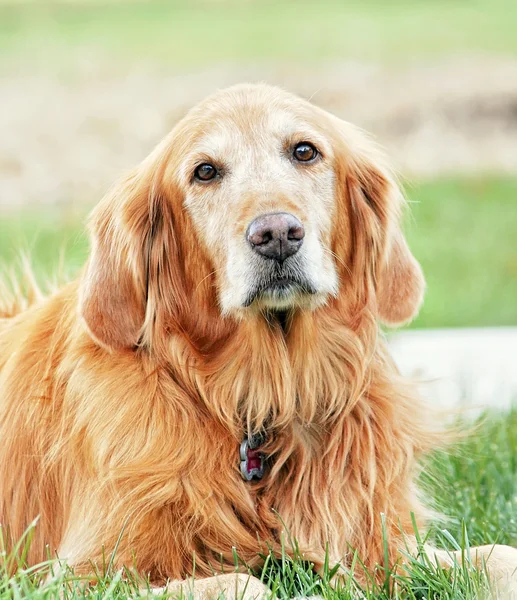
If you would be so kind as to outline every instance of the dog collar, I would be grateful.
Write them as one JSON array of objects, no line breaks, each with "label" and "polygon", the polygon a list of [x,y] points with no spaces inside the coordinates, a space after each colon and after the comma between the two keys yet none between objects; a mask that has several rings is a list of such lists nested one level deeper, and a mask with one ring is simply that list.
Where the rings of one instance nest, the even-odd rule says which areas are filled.
[{"label": "dog collar", "polygon": [[259,449],[264,442],[265,441],[263,437],[259,435],[244,437],[240,445],[239,453],[240,457],[240,469],[242,477],[247,481],[250,481],[254,479],[259,480],[263,477],[265,468],[265,458],[263,453]]}]

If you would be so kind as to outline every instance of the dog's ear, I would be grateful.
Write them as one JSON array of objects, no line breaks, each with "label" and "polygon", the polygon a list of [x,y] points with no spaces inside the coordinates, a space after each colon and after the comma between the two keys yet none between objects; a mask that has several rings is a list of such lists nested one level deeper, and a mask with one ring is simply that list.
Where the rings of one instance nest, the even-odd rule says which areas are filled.
[{"label": "dog's ear", "polygon": [[[393,326],[401,325],[410,321],[417,315],[421,305],[425,289],[425,282],[421,268],[409,249],[401,229],[401,211],[404,204],[403,196],[398,184],[392,175],[382,164],[382,159],[378,153],[374,152],[362,156],[353,166],[349,177],[356,180],[352,207],[356,210],[366,210],[370,212],[370,226],[378,233],[375,258],[375,282],[378,317],[383,323]],[[366,205],[359,209],[360,204]]]},{"label": "dog's ear", "polygon": [[388,325],[397,326],[408,322],[415,318],[419,310],[423,300],[425,289],[425,279],[420,265],[411,253],[403,236],[400,232],[394,232],[388,242],[388,247],[383,258],[378,277],[377,296],[377,303],[380,320]]},{"label": "dog's ear", "polygon": [[80,286],[79,310],[90,334],[101,345],[109,349],[133,348],[138,344],[145,318],[146,302],[146,247],[150,241],[150,228],[148,202],[149,186],[138,169],[114,187],[94,210],[90,219],[91,253]]},{"label": "dog's ear", "polygon": [[90,256],[80,284],[79,310],[88,331],[98,344],[111,350],[153,346],[156,352],[164,351],[170,331],[192,331],[202,320],[195,307],[202,303],[201,296],[212,291],[213,283],[209,276],[212,270],[200,257],[202,251],[183,209],[179,184],[175,181],[174,168],[169,167],[171,143],[165,140],[134,172],[114,187],[93,211],[90,223],[92,247]]},{"label": "dog's ear", "polygon": [[364,134],[352,126],[341,122],[341,132],[347,142],[340,177],[345,183],[346,211],[350,216],[350,229],[352,245],[350,257],[358,279],[367,277],[370,272],[373,283],[377,316],[385,324],[395,326],[409,322],[416,316],[421,305],[425,289],[425,282],[421,267],[410,251],[401,229],[401,213],[405,203],[402,192],[396,180],[384,163],[384,158]]}]

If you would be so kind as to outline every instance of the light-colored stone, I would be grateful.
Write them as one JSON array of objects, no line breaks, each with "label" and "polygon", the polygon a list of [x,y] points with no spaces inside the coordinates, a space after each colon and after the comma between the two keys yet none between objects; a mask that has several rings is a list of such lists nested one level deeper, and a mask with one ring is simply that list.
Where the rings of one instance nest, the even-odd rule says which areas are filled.
[{"label": "light-colored stone", "polygon": [[419,388],[424,397],[434,404],[444,408],[470,407],[473,415],[486,408],[497,408],[508,409],[517,399],[517,327],[500,328],[440,329],[407,331],[393,334],[389,337],[392,354],[402,373],[419,382]]}]

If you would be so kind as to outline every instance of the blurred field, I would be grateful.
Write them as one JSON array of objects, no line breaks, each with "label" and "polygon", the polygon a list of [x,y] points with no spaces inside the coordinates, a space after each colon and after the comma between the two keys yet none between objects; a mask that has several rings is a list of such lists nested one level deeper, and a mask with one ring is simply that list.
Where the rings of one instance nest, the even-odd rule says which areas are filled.
[{"label": "blurred field", "polygon": [[428,288],[423,308],[413,327],[435,327],[517,325],[517,250],[514,242],[517,232],[517,178],[455,178],[423,183],[407,191],[411,201],[412,217],[407,227],[409,243],[423,267],[426,276]]},{"label": "blurred field", "polygon": [[346,2],[335,0],[318,2],[213,0],[185,2],[39,2],[0,2],[0,248],[0,262],[11,265],[22,249],[29,250],[41,279],[56,271],[62,254],[66,270],[72,276],[83,262],[88,248],[83,226],[85,213],[116,177],[140,161],[195,101],[217,88],[242,80],[263,80],[282,85],[372,132],[386,149],[406,181],[413,213],[407,224],[410,243],[424,266],[429,286],[425,306],[414,326],[517,325],[517,250],[513,242],[517,228],[517,4],[511,0]]},{"label": "blurred field", "polygon": [[107,54],[127,62],[147,59],[186,67],[206,63],[272,60],[312,62],[340,58],[362,60],[412,62],[417,59],[442,57],[471,51],[517,55],[515,2],[511,0],[378,0],[346,1],[342,0],[300,1],[250,0],[158,1],[136,2],[50,2],[46,1],[5,3],[0,12],[0,51],[5,56],[15,56],[40,64],[50,59],[62,64],[90,49],[99,54]]}]

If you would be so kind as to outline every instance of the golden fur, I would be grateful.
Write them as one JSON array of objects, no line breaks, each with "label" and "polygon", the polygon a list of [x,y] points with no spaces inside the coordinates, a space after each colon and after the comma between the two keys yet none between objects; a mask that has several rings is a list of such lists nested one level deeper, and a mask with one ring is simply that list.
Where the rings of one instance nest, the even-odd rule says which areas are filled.
[{"label": "golden fur", "polygon": [[[0,307],[0,506],[0,520],[16,540],[35,517],[40,516],[29,555],[30,564],[47,558],[47,548],[84,570],[115,544],[123,529],[116,563],[133,565],[156,581],[190,576],[194,563],[197,576],[234,566],[233,546],[248,564],[258,565],[258,540],[279,548],[284,525],[308,558],[320,567],[328,548],[331,559],[347,561],[353,547],[370,569],[384,560],[380,518],[387,516],[390,562],[396,562],[402,534],[412,537],[411,512],[422,525],[425,515],[413,483],[418,456],[437,445],[439,439],[418,399],[398,374],[379,331],[379,321],[397,325],[414,317],[420,305],[424,285],[420,269],[399,231],[403,199],[394,179],[362,132],[302,100],[263,85],[239,86],[216,94],[191,111],[139,167],[117,185],[95,209],[91,220],[92,248],[89,262],[77,281],[15,313],[13,300]],[[234,267],[247,254],[239,245],[247,224],[255,215],[280,208],[302,217],[307,228],[307,264],[321,288],[313,297],[293,296],[286,329],[259,300],[247,308],[231,305],[245,283]],[[259,165],[272,138],[296,135],[314,135],[324,149],[322,161],[301,173],[288,162],[267,166]],[[239,474],[238,447],[246,432],[267,432],[268,470],[263,480],[247,484]],[[246,166],[230,163],[227,188],[196,187],[190,179],[196,143],[205,162],[222,145],[228,161],[249,160]],[[290,118],[297,132],[284,131]],[[207,195],[225,192],[216,202]]]}]

